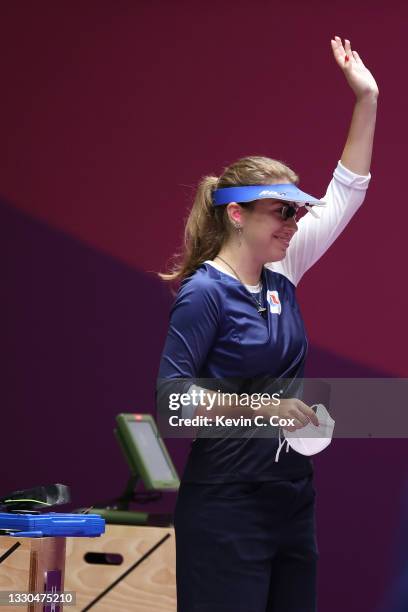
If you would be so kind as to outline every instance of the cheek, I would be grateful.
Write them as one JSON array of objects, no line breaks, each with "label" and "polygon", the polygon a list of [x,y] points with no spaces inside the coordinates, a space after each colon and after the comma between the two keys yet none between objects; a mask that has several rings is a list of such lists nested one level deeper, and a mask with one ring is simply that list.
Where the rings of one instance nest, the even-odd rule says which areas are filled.
[{"label": "cheek", "polygon": [[281,228],[281,223],[272,222],[269,219],[269,222],[265,221],[264,223],[248,228],[247,237],[250,241],[252,243],[259,246],[264,245],[269,248],[272,245],[279,245],[278,241],[274,234],[278,234]]},{"label": "cheek", "polygon": [[264,216],[257,225],[256,230],[260,238],[271,239],[274,234],[278,234],[282,229],[283,223],[274,215]]},{"label": "cheek", "polygon": [[273,234],[279,234],[284,226],[285,221],[278,216],[275,211],[256,210],[247,221],[245,231],[247,238],[252,244],[260,246],[264,245],[267,249],[274,245],[279,246],[279,243]]},{"label": "cheek", "polygon": [[272,233],[276,233],[280,232],[285,223],[285,221],[284,220],[280,218],[280,216],[275,214],[269,219],[269,223],[268,226],[271,232]]}]

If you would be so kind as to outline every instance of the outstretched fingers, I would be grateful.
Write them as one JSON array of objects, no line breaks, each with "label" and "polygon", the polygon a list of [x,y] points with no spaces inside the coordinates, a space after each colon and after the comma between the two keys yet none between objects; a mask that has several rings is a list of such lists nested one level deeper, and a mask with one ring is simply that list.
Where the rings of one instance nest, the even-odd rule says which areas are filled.
[{"label": "outstretched fingers", "polygon": [[377,84],[372,74],[366,67],[357,51],[353,50],[349,39],[344,39],[344,47],[340,37],[335,36],[331,43],[333,54],[336,61],[345,76],[348,83],[358,98],[368,95],[373,95],[377,97],[379,92]]},{"label": "outstretched fingers", "polygon": [[331,40],[331,44],[333,53],[336,61],[340,66],[344,66],[345,58],[346,54],[342,44],[341,39],[337,36],[335,36],[335,38]]},{"label": "outstretched fingers", "polygon": [[362,66],[364,66],[364,64],[362,60],[357,51],[352,51],[353,55],[356,62]]}]

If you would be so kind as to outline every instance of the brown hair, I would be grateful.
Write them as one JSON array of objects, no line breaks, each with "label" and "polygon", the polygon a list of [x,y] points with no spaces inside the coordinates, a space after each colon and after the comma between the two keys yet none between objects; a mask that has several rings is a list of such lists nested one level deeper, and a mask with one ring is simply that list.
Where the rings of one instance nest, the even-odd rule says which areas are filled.
[{"label": "brown hair", "polygon": [[[212,194],[215,189],[236,186],[263,184],[268,184],[272,181],[280,181],[298,183],[300,178],[294,171],[281,161],[262,156],[247,156],[239,159],[227,167],[219,178],[213,175],[204,176],[199,182],[193,204],[186,221],[184,232],[184,248],[181,253],[177,253],[172,257],[182,260],[175,264],[168,273],[157,273],[161,279],[167,281],[182,280],[191,275],[205,260],[214,258],[220,250],[225,240],[229,237],[231,230],[231,224],[228,218],[227,205],[213,206]],[[256,201],[239,204],[245,209],[251,210]]]}]

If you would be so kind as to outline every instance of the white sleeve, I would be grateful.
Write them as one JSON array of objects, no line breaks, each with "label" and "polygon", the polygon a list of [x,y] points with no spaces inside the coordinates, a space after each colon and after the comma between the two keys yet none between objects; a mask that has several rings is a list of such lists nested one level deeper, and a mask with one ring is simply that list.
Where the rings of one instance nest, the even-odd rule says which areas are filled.
[{"label": "white sleeve", "polygon": [[294,235],[286,252],[286,256],[282,260],[264,264],[267,268],[279,272],[288,278],[296,286],[304,274],[328,249],[344,229],[363,202],[371,177],[370,171],[367,175],[359,175],[346,168],[339,160],[325,194],[321,200],[328,202],[325,207],[316,206],[314,209],[320,218],[316,218],[308,212],[298,221],[298,230]]}]

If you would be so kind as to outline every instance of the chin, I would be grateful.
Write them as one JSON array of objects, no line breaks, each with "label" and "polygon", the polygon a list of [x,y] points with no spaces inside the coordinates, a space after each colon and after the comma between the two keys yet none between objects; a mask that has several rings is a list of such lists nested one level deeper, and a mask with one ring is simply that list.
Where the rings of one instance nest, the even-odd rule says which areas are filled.
[{"label": "chin", "polygon": [[270,262],[279,261],[285,258],[286,254],[286,249],[282,249],[279,248],[272,250],[268,257],[267,262]]}]

